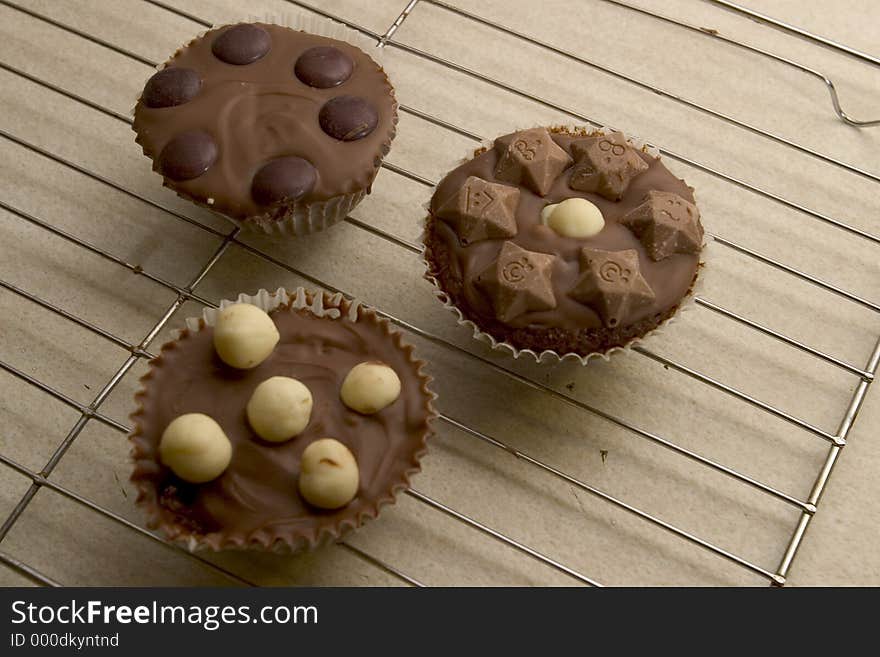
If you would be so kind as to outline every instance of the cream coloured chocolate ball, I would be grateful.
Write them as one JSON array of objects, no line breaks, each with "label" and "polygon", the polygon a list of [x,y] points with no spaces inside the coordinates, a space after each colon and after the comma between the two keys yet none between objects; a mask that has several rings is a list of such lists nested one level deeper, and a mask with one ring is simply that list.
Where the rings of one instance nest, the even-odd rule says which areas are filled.
[{"label": "cream coloured chocolate ball", "polygon": [[591,202],[585,199],[576,197],[567,199],[557,204],[546,206],[542,212],[542,220],[555,232],[563,237],[582,238],[587,238],[597,235],[604,227],[605,223],[604,218],[599,208]]},{"label": "cream coloured chocolate ball", "polygon": [[313,506],[324,509],[335,509],[343,507],[355,497],[359,486],[359,472],[358,465],[351,451],[339,441],[331,438],[321,438],[306,446],[301,458],[299,481],[299,491],[303,498]]},{"label": "cream coloured chocolate ball", "polygon": [[220,358],[227,364],[238,369],[250,369],[262,363],[272,352],[280,337],[277,328],[268,314],[256,306],[244,303],[238,303],[227,306],[218,312],[214,328],[214,346]]},{"label": "cream coloured chocolate ball", "polygon": [[401,390],[401,382],[395,371],[386,364],[378,362],[362,362],[352,368],[346,376],[341,387],[340,396],[344,404],[356,412],[367,415],[376,413],[391,404],[399,397]]},{"label": "cream coloured chocolate ball", "polygon": [[199,413],[188,413],[175,418],[166,428],[162,435],[159,445],[159,455],[162,462],[167,466],[180,478],[191,483],[204,483],[212,480],[221,475],[229,465],[232,454],[232,444],[218,423],[209,416]]},{"label": "cream coloured chocolate ball", "polygon": [[309,423],[313,405],[313,399],[310,391],[300,380],[276,375],[260,383],[255,389],[246,407],[247,418],[252,428],[262,439],[272,442],[281,442],[289,440],[302,432]]}]

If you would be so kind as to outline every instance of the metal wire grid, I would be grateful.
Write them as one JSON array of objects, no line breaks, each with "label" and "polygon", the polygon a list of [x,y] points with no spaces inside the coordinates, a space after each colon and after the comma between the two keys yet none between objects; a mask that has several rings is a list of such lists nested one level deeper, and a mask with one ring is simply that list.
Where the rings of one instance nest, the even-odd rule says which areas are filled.
[{"label": "metal wire grid", "polygon": [[[830,443],[827,456],[806,499],[797,498],[622,419],[543,385],[379,309],[378,313],[406,331],[484,365],[525,386],[623,428],[640,437],[797,508],[801,514],[775,571],[765,568],[636,507],[443,413],[441,421],[518,459],[766,579],[771,584],[782,587],[880,362],[880,336],[865,367],[852,364],[726,309],[701,296],[696,304],[859,377],[857,386],[834,434],[687,366],[640,347],[638,353],[787,422]],[[188,285],[181,287],[124,260],[0,199],[0,209],[174,292],[178,296],[139,343],[133,344],[1,278],[1,287],[77,325],[126,350],[130,354],[89,404],[82,404],[45,383],[0,360],[0,368],[81,413],[45,466],[37,473],[0,453],[0,462],[31,480],[31,486],[0,527],[0,543],[41,487],[45,487],[125,527],[204,563],[239,583],[252,584],[196,554],[190,554],[106,508],[50,480],[51,473],[89,421],[96,421],[126,434],[128,427],[101,413],[100,406],[138,360],[152,357],[147,347],[183,303],[191,300],[210,307],[214,304],[194,291],[231,243],[330,292],[346,292],[238,240],[238,228],[224,234],[56,154],[0,129],[0,137],[223,239],[221,244]],[[877,175],[808,148],[790,140],[611,69],[439,0],[422,1],[621,79],[867,179],[880,183]],[[599,123],[589,117],[475,71],[393,39],[393,35],[420,2],[411,0],[382,35],[298,0],[287,0],[291,4],[344,24],[376,40],[378,47],[394,47],[586,122]],[[596,580],[412,488],[406,493],[414,499],[585,584],[600,585]],[[880,237],[673,152],[661,149],[663,155],[878,245]],[[834,110],[843,121],[858,126],[878,125],[880,120],[855,121],[843,111],[832,81],[819,71],[727,37],[615,0],[605,1],[687,29],[781,62],[822,80],[829,90]],[[712,236],[719,244],[837,295],[880,314],[878,304],[716,234]],[[1,4],[149,66],[158,63],[7,0],[0,0]],[[0,61],[2,69],[120,121],[130,124],[131,118]],[[0,548],[0,562],[42,585],[59,586],[57,582]],[[344,541],[342,547],[410,585],[422,586],[416,578]],[[483,137],[423,111],[402,105],[402,111],[479,142]],[[348,222],[413,253],[420,251],[418,245],[350,217]],[[143,0],[207,28],[211,22],[156,0]],[[436,182],[386,162],[384,168],[424,185],[433,186]],[[777,21],[775,26],[815,40],[819,38]],[[866,56],[839,44],[822,43],[852,56]],[[723,0],[709,0],[743,13],[754,13]]]}]

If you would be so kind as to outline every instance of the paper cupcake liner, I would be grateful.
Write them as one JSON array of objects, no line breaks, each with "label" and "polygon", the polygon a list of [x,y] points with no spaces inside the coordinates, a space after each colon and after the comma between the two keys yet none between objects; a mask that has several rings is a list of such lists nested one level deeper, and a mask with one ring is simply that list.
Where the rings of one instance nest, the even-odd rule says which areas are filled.
[{"label": "paper cupcake liner", "polygon": [[[545,350],[538,352],[528,348],[519,348],[506,341],[498,339],[478,326],[474,321],[467,318],[442,288],[427,257],[427,226],[419,239],[422,263],[425,268],[423,276],[432,286],[433,295],[456,317],[458,324],[469,329],[474,339],[488,345],[491,349],[509,354],[515,359],[525,356],[531,357],[539,364],[554,363],[565,360],[574,360],[585,366],[595,359],[609,360],[614,354],[631,351],[633,347],[644,343],[663,333],[666,328],[695,307],[694,299],[701,291],[704,285],[706,265],[713,240],[710,235],[705,235],[695,279],[686,295],[681,299],[675,312],[651,330],[621,345],[585,354],[574,352],[559,353],[554,350]],[[639,138],[608,127],[585,124],[579,125],[558,123],[547,126],[552,132],[564,132],[570,134],[609,134],[613,132],[621,132],[632,146],[654,157],[660,157],[659,149]],[[480,147],[470,148],[467,154],[455,167],[469,161],[483,152],[494,147],[494,140],[482,140]],[[428,201],[424,206],[427,216],[431,216],[430,203],[439,183],[434,187]],[[515,128],[498,134],[507,134],[530,128]]]},{"label": "paper cupcake liner", "polygon": [[[414,347],[404,342],[402,334],[360,301],[346,298],[341,294],[308,291],[301,287],[289,292],[281,287],[273,293],[261,288],[255,295],[240,294],[236,300],[222,300],[218,309],[204,308],[202,316],[185,319],[185,328],[176,331],[175,339],[163,345],[157,357],[150,362],[150,371],[140,379],[140,388],[135,396],[137,407],[130,417],[133,424],[128,437],[133,446],[131,452],[134,465],[131,479],[138,492],[136,503],[146,511],[148,528],[159,530],[168,539],[192,552],[204,550],[212,551],[253,549],[283,554],[289,554],[316,548],[337,541],[345,534],[377,516],[383,507],[394,503],[399,493],[410,487],[410,478],[421,470],[420,462],[427,450],[427,441],[433,436],[433,425],[438,415],[433,402],[438,396],[429,388],[432,378],[424,372],[425,362],[414,357]],[[149,395],[148,387],[155,368],[162,366],[163,353],[184,336],[214,326],[218,311],[233,303],[248,303],[259,307],[268,313],[279,308],[293,310],[307,309],[314,316],[334,321],[370,322],[379,327],[392,343],[406,354],[408,363],[419,380],[427,417],[425,432],[413,449],[410,462],[402,477],[389,483],[387,491],[355,515],[341,518],[315,530],[256,530],[251,533],[224,531],[201,534],[193,532],[174,511],[160,504],[159,493],[152,477],[158,468],[157,446],[140,438],[143,434],[140,420],[144,412],[143,400]]]},{"label": "paper cupcake liner", "polygon": [[283,238],[294,238],[321,231],[343,220],[367,195],[366,189],[357,192],[333,197],[325,201],[318,201],[306,203],[295,201],[293,207],[280,219],[273,218],[271,214],[252,217],[242,220],[216,213],[247,232],[265,234]]},{"label": "paper cupcake liner", "polygon": [[[249,15],[244,21],[238,16],[231,16],[196,35],[186,45],[200,39],[210,31],[226,25],[244,22],[253,23],[269,23],[345,42],[360,49],[378,65],[390,87],[393,104],[393,115],[390,131],[376,159],[376,169],[370,183],[363,189],[335,196],[323,201],[303,202],[297,200],[286,206],[283,217],[277,218],[278,210],[260,215],[240,219],[215,211],[210,201],[194,197],[169,185],[163,178],[163,184],[182,198],[209,210],[247,232],[267,234],[282,239],[299,237],[321,231],[345,219],[352,210],[368,195],[373,181],[379,170],[379,165],[390,150],[392,142],[396,136],[396,127],[399,119],[394,87],[388,75],[383,49],[377,47],[375,40],[341,23],[317,15],[300,12],[287,12],[280,14]],[[157,71],[164,69],[170,59],[156,67]],[[132,117],[140,98],[139,94],[131,111]]]}]

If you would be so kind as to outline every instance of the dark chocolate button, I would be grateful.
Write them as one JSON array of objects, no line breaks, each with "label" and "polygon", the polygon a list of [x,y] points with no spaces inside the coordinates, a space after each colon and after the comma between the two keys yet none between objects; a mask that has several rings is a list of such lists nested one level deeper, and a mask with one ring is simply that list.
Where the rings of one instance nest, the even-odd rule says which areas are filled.
[{"label": "dark chocolate button", "polygon": [[157,72],[149,79],[144,88],[142,99],[145,105],[152,108],[160,108],[176,106],[190,101],[199,93],[201,86],[201,76],[193,69],[169,67]]},{"label": "dark chocolate button", "polygon": [[378,113],[374,106],[365,99],[355,96],[344,95],[329,100],[321,109],[319,115],[319,122],[323,131],[333,138],[344,141],[354,141],[367,136],[376,128],[379,118]]},{"label": "dark chocolate button", "polygon": [[317,174],[315,167],[305,159],[294,156],[289,156],[273,160],[263,166],[256,174],[252,182],[251,193],[255,201],[262,205],[270,205],[285,200],[294,200],[299,198],[310,191],[316,182]]},{"label": "dark chocolate button", "polygon": [[335,47],[319,46],[306,50],[297,60],[295,66],[295,73],[298,79],[307,85],[318,88],[331,88],[339,85],[346,81],[352,74],[354,65],[350,57]]},{"label": "dark chocolate button", "polygon": [[178,134],[164,147],[158,159],[159,169],[163,175],[176,181],[184,181],[199,177],[209,169],[217,159],[218,153],[218,147],[211,135],[201,130],[193,130]]},{"label": "dark chocolate button", "polygon": [[226,30],[212,41],[212,52],[219,59],[229,64],[238,65],[244,65],[249,64],[261,58],[270,50],[271,40],[267,31],[262,28],[252,24],[241,24]]}]

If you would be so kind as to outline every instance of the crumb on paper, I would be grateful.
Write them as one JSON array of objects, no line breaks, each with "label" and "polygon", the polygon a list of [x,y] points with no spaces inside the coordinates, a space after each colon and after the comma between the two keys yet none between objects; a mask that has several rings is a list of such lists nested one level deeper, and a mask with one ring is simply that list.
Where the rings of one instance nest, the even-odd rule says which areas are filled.
[{"label": "crumb on paper", "polygon": [[600,454],[603,464],[605,464],[607,460],[608,452],[609,454],[608,450],[600,450]]},{"label": "crumb on paper", "polygon": [[85,389],[90,390],[91,390],[91,387],[87,384],[83,383],[85,384],[82,384]]},{"label": "crumb on paper", "polygon": [[212,205],[215,203],[215,199],[211,197],[210,197],[206,199],[206,201],[208,205]]},{"label": "crumb on paper", "polygon": [[713,36],[717,36],[719,33],[718,29],[703,27],[698,28],[703,32],[709,34]]},{"label": "crumb on paper", "polygon": [[565,387],[570,391],[568,392],[574,392],[575,384],[574,382],[571,382],[565,385]]}]

